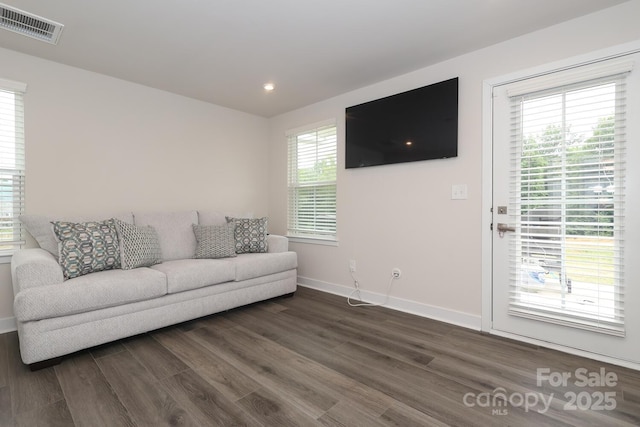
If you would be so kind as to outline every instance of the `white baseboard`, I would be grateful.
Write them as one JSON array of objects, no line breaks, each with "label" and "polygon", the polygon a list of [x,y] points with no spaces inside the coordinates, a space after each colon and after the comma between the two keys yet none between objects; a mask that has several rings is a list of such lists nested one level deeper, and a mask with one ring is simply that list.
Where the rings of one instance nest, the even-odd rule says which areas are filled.
[{"label": "white baseboard", "polygon": [[10,332],[16,331],[17,330],[17,326],[16,322],[15,317],[9,317],[7,318],[0,318],[0,334]]},{"label": "white baseboard", "polygon": [[[448,309],[390,296],[387,303],[384,306],[388,308],[444,322],[479,331],[481,330],[481,317]],[[345,297],[349,296],[352,292],[353,288],[299,276],[298,277],[298,285]],[[360,294],[364,302],[373,303],[384,303],[385,295],[363,290],[361,289]]]},{"label": "white baseboard", "polygon": [[582,357],[632,369],[640,371],[640,364],[635,362],[611,357],[574,348],[526,337],[493,329],[489,332],[493,335],[499,336],[547,348]]}]

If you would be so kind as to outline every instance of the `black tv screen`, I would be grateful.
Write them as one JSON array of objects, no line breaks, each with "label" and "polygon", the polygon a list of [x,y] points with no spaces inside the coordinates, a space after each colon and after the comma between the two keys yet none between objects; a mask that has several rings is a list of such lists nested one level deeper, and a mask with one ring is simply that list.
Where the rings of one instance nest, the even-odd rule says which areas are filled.
[{"label": "black tv screen", "polygon": [[354,168],[433,159],[457,157],[458,113],[458,77],[449,80],[346,108],[346,168]]}]

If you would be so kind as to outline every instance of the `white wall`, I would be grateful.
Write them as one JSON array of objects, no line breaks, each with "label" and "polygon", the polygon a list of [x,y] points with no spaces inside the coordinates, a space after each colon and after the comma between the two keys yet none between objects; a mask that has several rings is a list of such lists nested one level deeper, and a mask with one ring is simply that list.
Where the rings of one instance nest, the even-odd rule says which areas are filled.
[{"label": "white wall", "polygon": [[[634,40],[640,39],[640,27],[636,24],[640,11],[640,2],[633,1],[613,8],[552,27],[318,103],[274,118],[270,120],[270,162],[271,166],[269,207],[271,231],[282,233],[286,231],[286,130],[330,118],[338,118],[338,162],[338,221],[339,247],[295,243],[290,246],[298,252],[300,282],[344,295],[352,284],[348,268],[348,259],[357,260],[357,273],[362,289],[384,295],[392,267],[402,268],[403,276],[393,285],[391,306],[480,329],[481,299],[481,266],[482,80]],[[348,170],[344,170],[344,111],[345,107],[455,77],[460,77],[459,112],[459,154],[457,158]],[[468,200],[451,200],[451,184],[468,184]]]},{"label": "white wall", "polygon": [[[229,212],[252,212],[258,215],[267,215],[268,166],[264,160],[268,152],[268,123],[266,119],[29,56],[0,48],[0,78],[25,82],[28,86],[25,100],[26,116],[26,212],[33,214],[58,214],[169,210],[214,209]],[[9,264],[0,266],[0,330],[13,313]]]}]

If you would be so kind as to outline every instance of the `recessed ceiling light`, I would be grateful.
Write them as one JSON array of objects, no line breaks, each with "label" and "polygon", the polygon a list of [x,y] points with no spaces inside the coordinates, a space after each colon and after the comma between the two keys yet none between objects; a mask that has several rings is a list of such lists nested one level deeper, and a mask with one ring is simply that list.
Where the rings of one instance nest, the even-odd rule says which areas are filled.
[{"label": "recessed ceiling light", "polygon": [[274,90],[275,89],[275,85],[272,83],[265,83],[263,86],[264,90],[268,92],[270,92]]}]

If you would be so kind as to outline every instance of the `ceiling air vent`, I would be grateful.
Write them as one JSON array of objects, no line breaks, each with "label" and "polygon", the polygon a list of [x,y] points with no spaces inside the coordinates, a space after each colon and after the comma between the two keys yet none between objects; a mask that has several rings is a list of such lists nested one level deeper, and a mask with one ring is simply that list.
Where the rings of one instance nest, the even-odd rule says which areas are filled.
[{"label": "ceiling air vent", "polygon": [[7,30],[53,44],[57,44],[64,25],[23,11],[4,4],[0,4],[0,27]]}]

